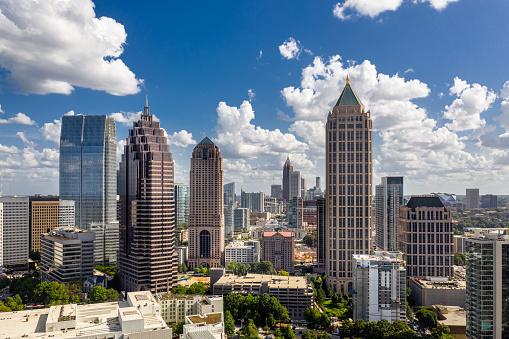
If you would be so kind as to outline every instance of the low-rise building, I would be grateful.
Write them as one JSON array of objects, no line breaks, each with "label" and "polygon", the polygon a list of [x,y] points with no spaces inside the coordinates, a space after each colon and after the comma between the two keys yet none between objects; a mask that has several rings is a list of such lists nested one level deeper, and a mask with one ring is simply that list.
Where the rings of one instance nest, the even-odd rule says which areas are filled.
[{"label": "low-rise building", "polygon": [[432,307],[434,311],[438,314],[438,324],[445,325],[449,327],[451,336],[456,339],[466,339],[466,311],[464,308],[456,306],[450,306],[436,305]]},{"label": "low-rise building", "polygon": [[227,274],[223,276],[216,282],[212,286],[212,291],[214,295],[226,295],[230,293],[238,293],[244,295],[261,295],[266,293],[277,298],[281,304],[287,308],[290,317],[295,320],[300,320],[305,319],[304,312],[306,309],[314,304],[314,294],[310,276],[305,277],[301,276],[281,276],[271,275],[249,274],[245,276],[239,276]]},{"label": "low-rise building", "polygon": [[83,230],[67,227],[60,227],[49,233],[42,234],[41,243],[41,277],[43,281],[51,282],[56,281],[59,283],[67,283],[73,279],[78,278],[87,278],[92,276],[94,271],[94,247],[95,233],[90,231]]},{"label": "low-rise building", "polygon": [[225,248],[225,266],[227,266],[230,262],[235,261],[238,263],[247,264],[252,264],[260,261],[260,241],[235,241],[228,244]]},{"label": "low-rise building", "polygon": [[106,338],[119,339],[123,338],[138,339],[150,339],[171,338],[172,332],[161,317],[159,305],[149,292],[130,292],[125,301],[82,305],[71,304],[54,306],[50,308],[4,313],[5,317],[0,318],[0,338],[78,338],[91,339]]},{"label": "low-rise building", "polygon": [[223,313],[215,312],[217,313],[210,313],[202,315],[198,315],[186,316],[185,321],[183,328],[183,335],[180,337],[183,339],[225,339],[224,322],[223,317]]},{"label": "low-rise building", "polygon": [[89,292],[95,287],[101,286],[106,288],[107,286],[107,281],[105,276],[103,275],[94,275],[86,279],[83,283],[83,288],[84,292]]},{"label": "low-rise building", "polygon": [[201,296],[183,295],[163,294],[157,296],[157,300],[161,307],[161,314],[164,320],[168,323],[179,322],[183,322],[187,316],[196,315],[204,315],[208,313],[218,312],[223,313],[223,296]]},{"label": "low-rise building", "polygon": [[430,306],[434,305],[455,306],[465,308],[466,304],[466,284],[464,280],[449,280],[445,278],[429,278],[429,280],[417,278],[410,278],[408,281],[414,301],[420,306]]},{"label": "low-rise building", "polygon": [[354,320],[362,319],[367,322],[374,321],[378,321],[384,319],[392,323],[397,320],[402,321],[406,321],[406,272],[405,265],[400,252],[381,252],[375,251],[375,255],[359,254],[354,254],[352,266],[353,276],[353,312]]}]

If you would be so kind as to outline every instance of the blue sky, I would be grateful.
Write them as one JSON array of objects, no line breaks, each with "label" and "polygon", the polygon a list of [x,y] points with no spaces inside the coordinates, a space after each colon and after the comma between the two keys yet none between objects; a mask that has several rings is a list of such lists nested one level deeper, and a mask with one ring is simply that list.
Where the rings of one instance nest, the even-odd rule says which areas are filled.
[{"label": "blue sky", "polygon": [[0,170],[3,176],[3,194],[58,194],[58,143],[60,118],[65,114],[105,114],[117,119],[117,137],[120,152],[129,127],[142,109],[147,95],[151,109],[167,132],[176,163],[176,182],[187,182],[190,156],[195,143],[207,135],[221,148],[224,158],[225,182],[236,181],[238,190],[270,192],[272,180],[280,184],[283,161],[289,155],[294,165],[312,185],[315,176],[324,176],[324,123],[328,111],[339,95],[349,73],[352,85],[374,119],[374,184],[378,184],[382,175],[401,175],[405,176],[405,194],[419,194],[440,191],[463,194],[466,187],[480,187],[482,193],[505,194],[509,176],[509,82],[508,61],[509,2],[502,0],[408,0],[274,1],[167,2],[58,0],[39,1],[0,0]]}]

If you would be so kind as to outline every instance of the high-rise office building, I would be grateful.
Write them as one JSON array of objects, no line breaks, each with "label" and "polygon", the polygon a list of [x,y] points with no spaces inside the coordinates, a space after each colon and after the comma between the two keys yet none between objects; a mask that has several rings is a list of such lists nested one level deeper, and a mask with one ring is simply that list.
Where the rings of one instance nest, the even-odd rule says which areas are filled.
[{"label": "high-rise office building", "polygon": [[249,224],[249,216],[250,210],[246,208],[236,208],[238,209],[234,209],[234,230],[239,231],[243,230],[248,228]]},{"label": "high-rise office building", "polygon": [[234,207],[235,208],[236,199],[235,188],[235,183],[233,182],[229,183],[224,185],[224,205],[229,205]]},{"label": "high-rise office building", "polygon": [[466,240],[466,339],[509,338],[509,237],[491,234],[485,238],[477,237]]},{"label": "high-rise office building", "polygon": [[268,261],[273,263],[275,270],[279,271],[283,270],[290,273],[294,273],[295,245],[295,237],[293,232],[264,232],[262,236],[262,261]]},{"label": "high-rise office building", "polygon": [[106,252],[116,252],[118,248],[118,225],[116,209],[117,171],[116,155],[117,147],[116,141],[115,122],[113,118],[108,118],[104,115],[78,115],[74,116],[63,116],[60,141],[60,176],[59,180],[60,200],[73,200],[75,204],[75,227],[90,231],[93,223],[95,232],[103,233],[97,235],[96,239],[106,239],[107,234],[112,234],[111,229],[117,229],[115,239],[106,240],[109,246],[114,245],[113,249],[105,248],[105,243],[96,242],[95,262],[101,265],[108,265],[116,263],[116,257],[111,258]]},{"label": "high-rise office building", "polygon": [[479,191],[478,187],[473,189],[466,189],[466,194],[465,207],[468,209],[474,209],[479,208]]},{"label": "high-rise office building", "polygon": [[372,204],[372,123],[369,112],[365,108],[353,90],[347,77],[346,84],[336,104],[328,115],[326,129],[326,205],[329,210],[326,223],[326,263],[327,286],[331,288],[336,292],[348,293],[352,286],[352,254],[369,254],[371,249],[372,218],[371,214]]},{"label": "high-rise office building", "polygon": [[315,245],[317,249],[317,260],[319,269],[325,269],[326,263],[326,232],[327,228],[326,227],[327,213],[328,209],[326,207],[326,198],[317,198],[317,239],[315,239]]},{"label": "high-rise office building", "polygon": [[232,238],[234,234],[234,207],[231,205],[224,205],[224,214],[225,234],[225,238],[228,239]]},{"label": "high-rise office building", "polygon": [[496,195],[488,194],[481,196],[481,207],[485,209],[496,209],[498,204],[498,199]]},{"label": "high-rise office building", "polygon": [[383,177],[381,184],[376,186],[376,190],[375,203],[376,203],[375,216],[376,234],[375,243],[377,250],[384,251],[398,251],[398,220],[400,207],[404,205],[403,192],[403,177]]},{"label": "high-rise office building", "polygon": [[375,251],[374,255],[358,254],[353,254],[353,284],[354,288],[353,299],[353,317],[355,321],[362,318],[365,322],[378,321],[384,319],[392,323],[395,321],[406,321],[406,274],[405,265],[400,252]]},{"label": "high-rise office building", "polygon": [[28,263],[29,253],[29,197],[12,197],[2,196],[0,201],[3,205],[3,263],[4,267],[15,268],[26,268]]},{"label": "high-rise office building", "polygon": [[287,207],[286,216],[287,221],[291,226],[295,228],[299,228],[303,227],[303,200],[300,196],[296,196],[291,198],[287,203]]},{"label": "high-rise office building", "polygon": [[306,192],[307,190],[307,180],[305,178],[301,178],[301,195],[300,195],[302,199],[305,199]]},{"label": "high-rise office building", "polygon": [[42,281],[50,282],[55,281],[62,284],[67,283],[75,279],[92,277],[94,270],[94,242],[95,236],[94,232],[76,229],[71,227],[61,227],[55,229],[48,233],[43,233],[40,240],[41,256],[41,275]]},{"label": "high-rise office building", "polygon": [[293,172],[293,166],[288,156],[283,167],[282,191],[282,197],[285,202],[289,200],[290,196],[290,173]]},{"label": "high-rise office building", "polygon": [[180,225],[184,223],[188,224],[189,214],[189,186],[181,183],[175,183],[174,186],[175,215],[175,224],[176,226]]},{"label": "high-rise office building", "polygon": [[149,290],[153,293],[169,292],[176,281],[177,263],[177,257],[174,249],[175,243],[174,167],[173,156],[160,123],[154,120],[147,103],[139,121],[133,123],[133,127],[129,132],[120,166],[120,225],[120,242],[118,267],[120,280],[120,288],[125,291]]},{"label": "high-rise office building", "polygon": [[247,192],[241,191],[241,208],[247,208],[253,212],[264,212],[265,210],[264,204],[265,194],[264,192]]},{"label": "high-rise office building", "polygon": [[271,197],[273,198],[282,199],[282,187],[281,185],[277,185],[273,184],[272,186],[271,184]]},{"label": "high-rise office building", "polygon": [[301,173],[298,171],[294,171],[290,173],[289,184],[289,195],[287,201],[287,202],[291,200],[294,197],[301,197],[302,199],[302,186]]},{"label": "high-rise office building", "polygon": [[400,207],[400,213],[398,229],[399,235],[399,250],[404,253],[404,258],[407,264],[407,277],[421,278],[432,277],[446,277],[450,278],[454,277],[453,260],[454,241],[453,238],[453,229],[451,221],[451,207],[445,207],[439,197],[430,195],[428,196],[412,196],[406,206]]},{"label": "high-rise office building", "polygon": [[224,197],[223,186],[223,161],[220,149],[206,136],[193,150],[190,168],[190,194],[189,241],[189,253],[188,268],[193,269],[200,266],[215,267],[224,266],[224,239],[225,233],[224,226],[223,201]]},{"label": "high-rise office building", "polygon": [[316,188],[321,190],[321,177],[316,177],[315,189]]},{"label": "high-rise office building", "polygon": [[59,196],[45,196],[38,195],[29,197],[29,235],[30,251],[40,251],[40,244],[41,234],[51,232],[53,229],[64,226],[71,227],[75,227],[74,201],[68,200],[59,200]]}]

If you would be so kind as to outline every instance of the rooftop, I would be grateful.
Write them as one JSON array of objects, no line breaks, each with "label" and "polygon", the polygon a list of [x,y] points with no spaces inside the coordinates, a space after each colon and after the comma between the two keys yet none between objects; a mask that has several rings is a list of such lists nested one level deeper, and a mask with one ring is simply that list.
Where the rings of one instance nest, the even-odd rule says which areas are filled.
[{"label": "rooftop", "polygon": [[433,289],[455,289],[459,290],[462,289],[466,289],[466,281],[457,279],[452,280],[448,281],[434,281],[415,278],[410,279],[413,281],[422,288]]},{"label": "rooftop", "polygon": [[362,103],[353,90],[350,84],[349,77],[347,76],[346,84],[335,106],[341,106],[362,105]]},{"label": "rooftop", "polygon": [[439,316],[438,323],[446,325],[450,327],[459,326],[466,326],[466,309],[456,306],[449,306],[435,305],[434,308],[439,308]]},{"label": "rooftop", "polygon": [[430,195],[426,196],[412,196],[406,206],[407,207],[413,209],[420,207],[432,207],[443,208],[444,206],[442,202],[438,196],[433,196]]},{"label": "rooftop", "polygon": [[200,140],[199,145],[214,145],[214,143],[207,137],[205,137],[201,142]]},{"label": "rooftop", "polygon": [[246,276],[226,275],[222,276],[214,285],[227,284],[233,285],[236,284],[240,284],[251,285],[258,284],[267,283],[270,288],[299,288],[304,289],[308,288],[307,278],[302,276],[283,276],[273,275],[251,274],[247,274]]},{"label": "rooftop", "polygon": [[205,315],[194,315],[186,317],[191,321],[192,324],[205,323],[209,325],[217,324],[217,323],[221,322],[221,317],[222,319],[221,313],[209,313]]},{"label": "rooftop", "polygon": [[279,231],[277,232],[265,232],[263,233],[263,237],[271,237],[275,235],[276,234],[280,234],[285,237],[293,237],[293,233],[291,232],[287,232]]}]

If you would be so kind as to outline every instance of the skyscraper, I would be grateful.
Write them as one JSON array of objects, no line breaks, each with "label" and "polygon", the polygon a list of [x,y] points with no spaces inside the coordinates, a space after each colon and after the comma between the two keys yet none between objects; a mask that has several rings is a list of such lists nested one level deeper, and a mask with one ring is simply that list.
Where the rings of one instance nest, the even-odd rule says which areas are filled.
[{"label": "skyscraper", "polygon": [[328,115],[326,129],[326,205],[329,210],[326,223],[326,263],[327,285],[336,292],[348,293],[352,286],[352,254],[369,254],[371,249],[371,239],[372,219],[371,215],[372,199],[372,125],[369,112],[365,108],[353,90],[347,77],[346,84],[336,104]]},{"label": "skyscraper", "polygon": [[464,206],[468,209],[472,209],[479,208],[479,191],[478,187],[473,189],[466,189],[466,201],[465,199],[466,206]]},{"label": "skyscraper", "polygon": [[326,223],[327,217],[326,217],[328,209],[326,207],[326,198],[317,198],[317,239],[315,239],[315,245],[317,249],[317,256],[318,268],[324,271],[326,264]]},{"label": "skyscraper", "polygon": [[282,197],[282,187],[283,186],[274,184],[272,185],[271,186],[271,197],[279,199],[283,198]]},{"label": "skyscraper", "polygon": [[509,338],[509,239],[506,235],[490,234],[485,238],[477,237],[466,240],[466,339]]},{"label": "skyscraper", "polygon": [[247,192],[241,191],[241,208],[247,208],[253,212],[264,212],[265,210],[264,204],[265,194],[264,192]]},{"label": "skyscraper", "polygon": [[229,183],[224,185],[224,205],[229,205],[234,207],[235,208],[236,197],[235,190],[235,183],[233,182]]},{"label": "skyscraper", "polygon": [[301,173],[298,171],[294,171],[290,173],[289,180],[289,193],[288,197],[287,202],[293,198],[294,197],[301,197],[302,191],[301,193],[302,186]]},{"label": "skyscraper", "polygon": [[4,196],[0,198],[0,204],[3,204],[3,252],[3,263],[4,267],[15,268],[26,268],[28,264],[29,254],[29,197],[10,197]]},{"label": "skyscraper", "polygon": [[404,205],[403,192],[403,177],[383,177],[381,184],[376,186],[376,194],[375,198],[376,206],[375,212],[376,234],[375,244],[378,250],[383,251],[398,251],[398,225],[399,211],[400,207]]},{"label": "skyscraper", "polygon": [[[94,259],[97,264],[104,265],[115,264],[116,257],[111,258],[105,252],[116,253],[118,246],[118,235],[113,239],[108,238],[106,233],[111,234],[118,234],[118,225],[116,209],[116,187],[117,183],[116,162],[116,141],[115,122],[113,118],[108,118],[104,115],[79,115],[75,116],[63,116],[60,141],[60,175],[59,179],[60,199],[75,201],[75,224],[78,229],[92,230],[91,225],[94,224],[95,232],[104,233],[96,237]],[[117,229],[112,233],[108,230]],[[96,240],[104,239],[103,243]]]},{"label": "skyscraper", "polygon": [[178,226],[183,223],[188,223],[189,215],[189,186],[184,184],[176,183],[174,186],[175,215],[175,225]]},{"label": "skyscraper", "polygon": [[224,226],[223,203],[224,194],[223,191],[223,163],[220,150],[207,136],[193,150],[190,167],[190,194],[189,241],[189,254],[188,267],[192,269],[200,266],[211,267],[218,267],[224,264]]},{"label": "skyscraper", "polygon": [[177,263],[177,257],[174,250],[175,239],[174,184],[174,168],[173,155],[170,151],[170,147],[159,122],[154,121],[147,103],[139,121],[133,123],[133,128],[129,132],[120,166],[120,242],[118,267],[120,280],[120,288],[128,292],[132,291],[149,290],[153,293],[169,292],[176,281]]},{"label": "skyscraper", "polygon": [[289,157],[288,156],[283,167],[283,171],[282,188],[283,192],[282,196],[284,201],[286,202],[289,200],[290,196],[290,187],[289,189],[290,183],[290,173],[293,172],[293,166],[290,161]]}]

